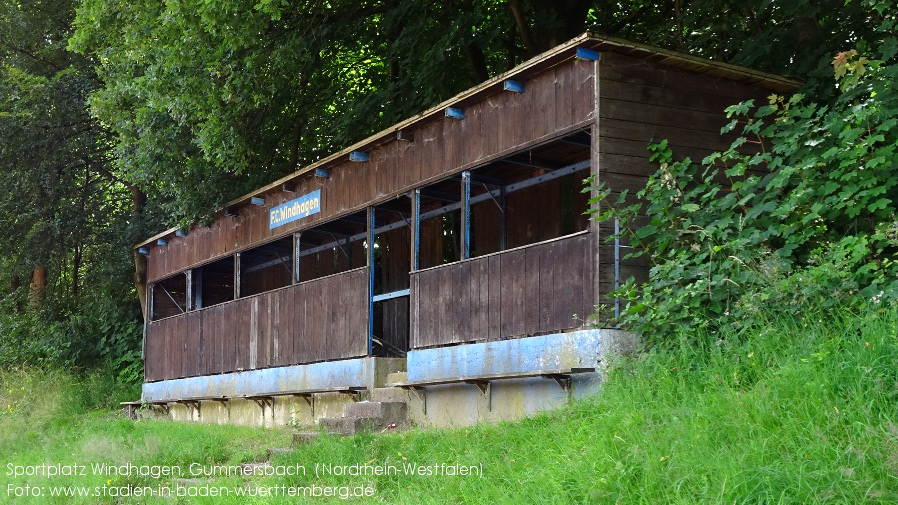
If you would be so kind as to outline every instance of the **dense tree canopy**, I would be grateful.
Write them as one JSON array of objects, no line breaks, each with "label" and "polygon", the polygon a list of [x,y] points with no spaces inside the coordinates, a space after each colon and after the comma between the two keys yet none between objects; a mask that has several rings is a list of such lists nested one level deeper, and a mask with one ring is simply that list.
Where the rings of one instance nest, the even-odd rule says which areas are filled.
[{"label": "dense tree canopy", "polygon": [[[106,303],[143,282],[140,257],[131,253],[131,244],[165,227],[202,221],[225,202],[405,118],[587,30],[804,79],[806,95],[822,105],[838,99],[832,80],[832,55],[852,48],[866,55],[889,39],[880,28],[896,8],[894,0],[445,0],[336,0],[331,2],[268,0],[30,0],[25,2],[0,0],[0,185],[0,225],[9,237],[0,243],[0,284],[11,287],[0,314],[14,314],[27,304],[28,284],[47,277],[47,321],[58,321],[57,334],[71,343],[96,330],[88,324],[71,323],[88,303]],[[95,348],[83,346],[85,356],[96,356]],[[125,310],[122,321],[134,316]]]},{"label": "dense tree canopy", "polygon": [[169,220],[192,221],[207,215],[211,208],[413,114],[588,29],[811,80],[813,86],[827,55],[869,39],[874,13],[864,1],[758,0],[734,3],[728,0],[608,1],[482,0],[405,1],[387,0],[308,2],[205,0],[152,1],[84,0],[79,8],[72,48],[94,58],[104,85],[91,99],[94,114],[118,135],[116,161],[128,178],[165,198]]}]

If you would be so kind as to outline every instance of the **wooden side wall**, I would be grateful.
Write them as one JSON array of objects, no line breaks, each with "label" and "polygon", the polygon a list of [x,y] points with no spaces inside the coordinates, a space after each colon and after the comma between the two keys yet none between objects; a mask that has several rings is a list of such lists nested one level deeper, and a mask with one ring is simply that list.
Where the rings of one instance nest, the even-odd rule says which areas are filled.
[{"label": "wooden side wall", "polygon": [[[613,191],[608,200],[614,202],[622,191],[629,190],[629,202],[635,202],[633,195],[644,187],[649,176],[657,170],[657,165],[649,162],[648,144],[667,139],[677,160],[688,157],[697,162],[713,152],[729,148],[734,136],[721,136],[720,129],[730,121],[725,116],[724,108],[751,98],[763,99],[769,91],[719,78],[696,74],[612,53],[603,53],[599,67],[599,99],[597,149],[599,178]],[[599,275],[601,303],[610,305],[614,301],[606,296],[614,287],[614,246],[600,239],[599,252],[600,262]],[[632,275],[639,279],[646,279],[649,266],[645,259],[622,259],[620,271],[621,282]],[[613,236],[613,223],[604,223],[599,231],[602,238]],[[620,251],[621,257],[629,253],[624,242]]]},{"label": "wooden side wall", "polygon": [[145,378],[147,382],[169,379],[366,356],[368,351],[367,335],[368,271],[367,267],[322,278],[201,310],[149,323],[146,330],[145,365]]},{"label": "wooden side wall", "polygon": [[[413,273],[411,279],[411,348],[422,348],[460,343],[495,340],[581,327],[586,317],[592,313],[594,268],[592,234],[583,233]],[[583,319],[574,319],[575,314]]]},{"label": "wooden side wall", "polygon": [[[191,230],[187,237],[170,237],[166,247],[152,246],[148,263],[148,281],[152,282],[175,273],[345,214],[409,191],[423,184],[467,169],[591,123],[594,119],[594,63],[570,60],[527,79],[525,93],[497,91],[476,102],[458,104],[464,109],[465,119],[438,117],[413,125],[414,142],[391,140],[370,150],[370,161],[365,163],[342,161],[328,167],[331,173],[330,179],[315,178],[308,174],[299,178],[293,192],[274,191],[264,195],[266,206],[248,205],[237,209],[238,217],[221,217],[210,226]],[[322,190],[322,212],[271,230],[268,223],[268,209],[316,189]]]}]

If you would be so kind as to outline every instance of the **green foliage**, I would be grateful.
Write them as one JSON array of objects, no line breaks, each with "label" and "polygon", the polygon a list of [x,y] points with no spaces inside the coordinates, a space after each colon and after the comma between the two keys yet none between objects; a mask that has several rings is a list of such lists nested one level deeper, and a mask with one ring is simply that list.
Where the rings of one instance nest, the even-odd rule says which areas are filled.
[{"label": "green foliage", "polygon": [[761,107],[749,101],[726,109],[733,121],[723,130],[740,134],[729,150],[708,156],[700,165],[689,159],[675,161],[666,141],[650,147],[652,157],[661,167],[639,194],[644,204],[602,214],[599,219],[619,217],[632,224],[644,214],[649,222],[630,231],[631,242],[653,262],[649,281],[640,287],[632,281],[618,293],[630,301],[623,319],[645,333],[665,336],[683,324],[706,326],[725,318],[737,328],[745,318],[771,306],[788,313],[820,313],[857,295],[875,303],[894,303],[898,296],[898,265],[893,257],[898,248],[898,151],[898,92],[893,85],[898,74],[895,52],[896,36],[882,27],[883,43],[868,58],[858,58],[856,52],[842,53],[834,60],[840,96],[830,106],[807,101],[801,94],[788,98],[773,96]]},{"label": "green foliage", "polygon": [[[886,504],[898,501],[898,482],[895,478],[898,432],[895,416],[898,376],[894,363],[898,350],[898,309],[872,305],[861,309],[834,307],[823,317],[783,317],[764,312],[746,322],[746,332],[712,334],[684,326],[671,336],[672,345],[651,350],[629,360],[622,360],[603,382],[600,394],[525,420],[461,428],[339,437],[324,436],[287,454],[273,454],[272,466],[306,466],[306,477],[212,477],[202,483],[233,489],[239,486],[374,486],[375,497],[352,502],[436,504],[455,503],[855,503]],[[287,446],[288,430],[149,420],[130,421],[71,401],[84,386],[66,374],[52,369],[39,373],[27,370],[0,373],[0,406],[13,405],[12,411],[0,412],[0,451],[13,464],[61,462],[180,466],[186,470],[191,463],[231,465],[264,460],[266,449]],[[380,475],[314,476],[315,464],[337,465],[483,465],[483,477]],[[16,485],[104,485],[106,476],[76,478],[17,478]],[[112,485],[175,485],[171,478],[112,477]],[[245,497],[181,498],[178,503],[246,503]],[[122,498],[115,503],[171,503],[172,498]],[[268,497],[253,503],[296,503],[296,498]],[[338,498],[321,498],[322,503],[346,503]],[[94,498],[66,503],[98,503]],[[24,499],[15,503],[43,503]]]},{"label": "green foliage", "polygon": [[[205,218],[226,201],[340,149],[482,80],[503,67],[506,61],[480,48],[496,44],[502,34],[497,14],[506,12],[497,2],[435,5],[431,2],[302,2],[296,3],[264,2],[244,4],[218,1],[132,2],[85,0],[79,6],[76,31],[69,45],[75,50],[97,57],[99,75],[105,85],[91,94],[92,113],[117,134],[115,149],[117,167],[128,181],[141,187],[164,204],[170,222],[190,223]],[[467,60],[477,61],[481,76]]]},{"label": "green foliage", "polygon": [[883,16],[866,1],[817,0],[732,2],[721,0],[684,0],[662,4],[640,1],[609,2],[584,0],[545,1],[462,0],[430,1],[243,2],[183,0],[174,2],[81,0],[69,48],[93,58],[102,86],[91,92],[91,113],[115,134],[114,158],[123,179],[142,188],[161,204],[168,223],[188,224],[206,218],[229,200],[313,162],[485,80],[588,29],[724,61],[809,79],[809,90],[820,92],[821,56],[877,40],[873,28]]},{"label": "green foliage", "polygon": [[137,307],[103,297],[79,304],[75,310],[55,310],[48,308],[17,313],[13,311],[0,311],[0,368],[9,368],[21,366],[40,366],[74,368],[87,370],[100,366],[103,372],[126,384],[140,384],[143,378],[143,367],[141,351],[142,327]]}]

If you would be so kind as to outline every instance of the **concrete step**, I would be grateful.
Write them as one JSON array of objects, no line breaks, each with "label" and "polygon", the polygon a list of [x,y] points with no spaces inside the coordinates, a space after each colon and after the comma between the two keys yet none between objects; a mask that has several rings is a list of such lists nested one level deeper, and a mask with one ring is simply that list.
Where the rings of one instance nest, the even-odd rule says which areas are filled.
[{"label": "concrete step", "polygon": [[375,402],[408,402],[408,393],[404,389],[393,387],[385,387],[383,388],[375,388],[370,390],[370,401]]},{"label": "concrete step", "polygon": [[355,433],[355,429],[353,423],[353,419],[340,417],[338,418],[320,418],[318,421],[319,426],[328,433],[339,435],[350,435]]},{"label": "concrete step", "polygon": [[398,425],[399,423],[378,418],[323,418],[319,420],[319,424],[323,429],[329,433],[337,435],[352,435],[363,432],[379,432],[389,429],[390,425]]},{"label": "concrete step", "polygon": [[302,445],[308,445],[318,437],[320,436],[320,432],[298,432],[293,434],[292,440],[292,444],[294,447]]},{"label": "concrete step", "polygon": [[391,384],[406,382],[407,380],[407,372],[396,372],[387,374],[385,382],[388,387]]},{"label": "concrete step", "polygon": [[375,402],[369,401],[346,404],[344,407],[344,418],[364,419],[365,418],[375,419],[384,424],[385,426],[391,423],[401,423],[405,421],[407,417],[407,403],[403,401],[389,402]]},{"label": "concrete step", "polygon": [[[269,461],[273,458],[284,454],[288,454],[296,450],[292,448],[269,448],[267,451],[267,460]],[[298,434],[294,434],[294,437]]]}]

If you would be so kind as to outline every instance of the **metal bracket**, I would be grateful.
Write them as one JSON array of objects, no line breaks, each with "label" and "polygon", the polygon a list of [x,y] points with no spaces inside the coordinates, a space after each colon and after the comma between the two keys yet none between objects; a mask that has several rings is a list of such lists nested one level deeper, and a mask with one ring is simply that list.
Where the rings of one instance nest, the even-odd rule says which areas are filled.
[{"label": "metal bracket", "polygon": [[178,400],[176,403],[182,404],[186,406],[192,417],[194,411],[198,419],[201,417],[200,401],[196,400]]},{"label": "metal bracket", "polygon": [[487,396],[487,407],[488,411],[492,411],[491,381],[487,380],[468,380],[464,383],[474,385],[480,390],[481,394]]},{"label": "metal bracket", "polygon": [[427,416],[427,410],[426,395],[425,391],[423,387],[408,386],[402,388],[412,392],[421,401],[422,405],[423,414]]},{"label": "metal bracket", "polygon": [[267,396],[247,396],[246,399],[254,401],[258,405],[259,405],[262,410],[264,416],[264,410],[267,405],[271,409],[273,406],[273,397]]},{"label": "metal bracket", "polygon": [[315,417],[315,409],[314,394],[299,394],[295,394],[291,396],[303,398],[302,399],[306,401],[310,408],[310,414],[313,421]]},{"label": "metal bracket", "polygon": [[559,385],[564,392],[570,394],[571,391],[572,379],[570,375],[552,374],[548,374],[541,377],[552,379]]},{"label": "metal bracket", "polygon": [[167,415],[168,415],[170,410],[169,407],[168,402],[158,402],[154,403],[150,403],[151,407],[155,409],[156,408],[160,409],[161,410]]}]

